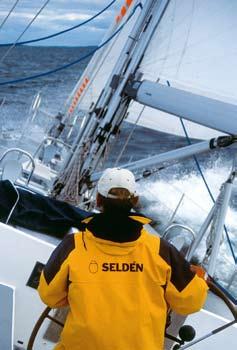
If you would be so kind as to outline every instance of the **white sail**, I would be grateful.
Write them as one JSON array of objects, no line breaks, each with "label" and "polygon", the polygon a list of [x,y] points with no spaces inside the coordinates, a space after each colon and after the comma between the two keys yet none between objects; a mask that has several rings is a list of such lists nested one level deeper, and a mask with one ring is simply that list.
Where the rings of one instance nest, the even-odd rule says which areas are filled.
[{"label": "white sail", "polygon": [[[237,3],[232,1],[219,0],[215,1],[197,1],[183,0],[182,2],[176,1],[171,1],[165,14],[151,41],[140,67],[144,79],[152,81],[158,81],[163,84],[169,84],[174,87],[222,101],[237,104],[236,86],[237,76],[237,67],[235,61],[235,55],[237,51],[237,46],[235,38],[237,33],[236,27]],[[143,110],[142,106],[137,103],[133,103],[129,114],[128,121],[144,126],[170,133],[185,135],[180,120],[168,114],[147,107]],[[186,121],[185,125],[191,138],[209,138],[219,135],[217,131]]]},{"label": "white sail", "polygon": [[[75,98],[78,88],[83,87],[83,83],[85,83],[80,96],[76,104],[77,110],[87,111],[91,108],[91,104],[95,104],[103,89],[112,71],[119,56],[121,49],[139,14],[139,10],[138,9],[130,19],[131,14],[138,3],[138,1],[123,1],[120,11],[114,16],[114,20],[110,28],[103,39],[100,45],[104,43],[109,39],[108,43],[103,48],[96,52],[83,75],[73,92],[71,101],[68,101],[72,103]],[[109,40],[115,32],[119,30],[128,19],[128,21],[121,31],[111,40]]]},{"label": "white sail", "polygon": [[[141,63],[140,70],[143,75],[142,79],[153,81],[158,81],[163,84],[169,84],[173,87],[232,104],[237,104],[236,87],[237,69],[234,55],[237,50],[237,45],[234,39],[236,34],[235,22],[237,10],[237,2],[221,0],[213,1],[197,1],[183,0],[181,4],[176,0],[171,0],[167,9],[153,37]],[[121,32],[105,46],[102,52],[96,52],[97,64],[95,69],[95,56],[91,61],[86,72],[73,92],[71,101],[75,106],[72,111],[80,110],[87,111],[95,104],[103,89],[113,69],[121,51],[124,42],[129,35],[134,24],[139,14],[139,9],[136,13],[128,22]],[[184,132],[180,120],[172,115],[148,107],[144,107],[134,101],[130,106],[127,121],[156,130],[183,136]],[[191,138],[206,139],[218,136],[223,133],[185,120],[184,124]],[[103,41],[121,25],[125,22],[138,2],[130,1],[130,5],[124,17],[117,23],[115,18],[114,23],[106,35]],[[79,98],[76,97],[79,88],[83,86]]]}]

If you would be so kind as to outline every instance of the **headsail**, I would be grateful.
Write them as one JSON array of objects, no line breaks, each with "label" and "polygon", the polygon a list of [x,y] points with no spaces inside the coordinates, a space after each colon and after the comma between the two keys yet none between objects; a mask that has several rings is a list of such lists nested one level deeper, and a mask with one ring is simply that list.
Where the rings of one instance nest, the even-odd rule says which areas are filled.
[{"label": "headsail", "polygon": [[139,14],[135,13],[122,30],[116,34],[112,40],[110,39],[127,20],[138,3],[138,1],[132,0],[127,0],[123,2],[121,7],[117,14],[115,15],[111,25],[101,42],[104,43],[108,40],[110,41],[101,49],[95,53],[83,74],[66,103],[65,108],[65,114],[70,117],[73,113],[81,110],[84,111],[89,111],[91,107],[95,104],[105,85],[109,75],[110,75],[118,58],[121,48],[127,37],[127,35],[131,30]]}]

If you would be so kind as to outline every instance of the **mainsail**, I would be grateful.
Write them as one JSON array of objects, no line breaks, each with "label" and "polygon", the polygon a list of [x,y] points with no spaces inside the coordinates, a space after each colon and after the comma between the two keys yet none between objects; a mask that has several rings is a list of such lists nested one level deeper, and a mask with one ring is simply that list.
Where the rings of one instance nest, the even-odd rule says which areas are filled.
[{"label": "mainsail", "polygon": [[[162,84],[191,92],[195,94],[212,98],[216,100],[237,104],[237,99],[235,91],[237,72],[235,61],[235,56],[237,48],[235,40],[235,26],[237,3],[230,1],[191,1],[185,0],[181,2],[177,1],[171,1],[161,22],[153,36],[140,67],[144,80],[158,81]],[[184,135],[182,125],[178,119],[168,114],[146,107],[141,114],[138,124],[166,132],[175,134]],[[184,121],[190,137],[203,139],[218,136],[218,132],[191,122]],[[128,120],[134,122],[142,108],[139,104],[134,103],[130,111]]]},{"label": "mainsail", "polygon": [[[235,42],[235,15],[237,8],[235,3],[221,0],[215,1],[193,1],[183,0],[181,5],[177,0],[171,0],[162,19],[153,36],[138,69],[142,75],[142,79],[156,82],[217,100],[237,105],[237,98],[235,92],[235,83],[237,76],[237,72],[234,55],[237,49]],[[97,100],[121,50],[121,42],[129,35],[136,15],[113,40],[109,45],[109,55],[105,56],[98,70],[94,75],[93,81],[88,87],[78,105],[78,109],[88,110]],[[127,121],[150,128],[183,136],[183,129],[179,119],[167,113],[155,110],[149,107],[144,107],[134,101],[129,108]],[[220,135],[217,131],[185,120],[185,125],[191,138],[206,139]],[[135,1],[129,11],[136,6]]]}]

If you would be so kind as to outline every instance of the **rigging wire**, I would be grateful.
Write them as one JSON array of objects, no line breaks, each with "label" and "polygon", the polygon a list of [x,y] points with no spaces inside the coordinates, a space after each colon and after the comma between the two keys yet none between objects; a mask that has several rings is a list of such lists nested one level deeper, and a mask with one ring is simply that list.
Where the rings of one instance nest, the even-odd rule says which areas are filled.
[{"label": "rigging wire", "polygon": [[5,17],[0,25],[0,31],[4,25],[11,14],[14,10],[20,0],[16,0],[12,7],[8,13],[6,17]]},{"label": "rigging wire", "polygon": [[[193,17],[194,11],[194,0],[193,0],[192,7],[192,16],[189,28],[184,47],[183,48],[180,60],[177,68],[176,75],[177,76],[186,50],[187,48],[188,41],[191,31]],[[206,188],[213,203],[215,203],[215,200],[213,195],[204,175],[198,160],[196,156],[194,155],[193,154],[193,158],[196,164],[198,170],[204,183]],[[226,225],[224,225],[224,229],[227,239],[230,250],[235,263],[236,266],[237,264],[237,258],[234,251],[232,243],[230,239]],[[190,145],[192,144],[183,120],[182,118],[179,118],[185,135],[188,143]],[[170,86],[170,83],[167,79],[167,85]],[[167,55],[166,58],[167,60]]]},{"label": "rigging wire", "polygon": [[[58,182],[59,186],[63,183],[73,183],[76,185],[72,188],[68,189],[66,185],[60,192],[60,198],[64,200],[68,201],[72,203],[76,203],[78,206],[77,200],[78,202],[79,186],[82,178],[81,175],[82,171],[77,169],[80,169],[86,155],[85,154],[81,149],[78,149],[76,153],[77,155],[71,165],[69,165],[70,168],[68,172],[67,171],[59,178]],[[107,41],[110,41],[112,37],[114,37],[117,33],[121,31],[135,13],[137,9],[138,8],[142,9],[142,4],[138,2],[134,8],[131,13],[126,20],[121,26]],[[53,192],[53,196],[58,195],[56,187],[56,191]],[[93,195],[90,191],[89,196]],[[78,161],[81,157],[82,161]],[[96,52],[98,49],[97,47]],[[104,42],[103,45],[105,44]],[[73,180],[75,179],[76,181]]]},{"label": "rigging wire", "polygon": [[16,40],[9,48],[0,60],[0,62],[1,64],[4,60],[16,45],[17,43],[25,33],[30,27],[32,24],[44,9],[48,4],[50,1],[51,0],[46,0],[46,1],[43,5],[38,11],[36,14],[23,31]]},{"label": "rigging wire", "polygon": [[[188,41],[191,31],[193,17],[194,11],[194,0],[193,0],[192,7],[192,16],[188,33],[186,39],[185,44],[183,48],[180,60],[177,68],[176,75],[177,76],[186,50],[188,46]],[[204,175],[198,160],[196,156],[194,155],[193,154],[193,158],[196,164],[198,170],[204,183],[206,188],[213,203],[215,203],[215,200],[213,195]],[[232,242],[231,242],[226,225],[224,225],[224,229],[227,239],[227,240],[235,265],[237,265],[237,258],[234,251]],[[182,118],[179,118],[185,135],[188,143],[190,145],[192,144],[183,120]],[[167,85],[170,86],[170,83],[167,79]],[[167,55],[166,58],[167,60]]]},{"label": "rigging wire", "polygon": [[[192,15],[190,24],[189,28],[184,47],[183,48],[180,61],[177,68],[176,75],[177,76],[186,50],[188,47],[188,42],[191,31],[192,24],[194,11],[194,0],[193,0],[192,7]],[[215,200],[213,195],[204,175],[198,160],[196,156],[194,155],[193,154],[193,158],[196,164],[198,170],[204,183],[206,188],[213,203],[215,203]],[[230,239],[226,225],[224,225],[224,229],[227,239],[228,244],[233,258],[235,263],[236,266],[237,264],[237,258],[234,251],[232,243]],[[184,123],[183,119],[180,116],[180,121],[188,144],[191,145],[192,143]],[[170,83],[167,79],[167,85],[170,86]],[[167,55],[166,58],[167,60]]]},{"label": "rigging wire", "polygon": [[[215,200],[210,188],[207,182],[200,165],[198,160],[196,156],[194,154],[193,157],[199,172],[203,180],[207,190],[213,203],[215,203]],[[229,247],[231,251],[232,256],[236,265],[237,265],[237,258],[234,251],[232,242],[231,242],[228,231],[226,227],[226,225],[224,225],[224,229],[227,239]],[[180,118],[180,121],[186,137],[188,144],[191,145],[192,143],[190,139],[186,128],[182,118]]]},{"label": "rigging wire", "polygon": [[[27,44],[41,41],[45,40],[61,35],[78,28],[82,26],[87,24],[92,21],[103,13],[113,5],[117,0],[112,0],[107,6],[97,13],[88,19],[76,25],[69,28],[53,34],[38,38],[25,41],[23,41],[15,43],[15,45],[16,46],[24,45]],[[0,47],[12,46],[14,43],[6,43],[4,44],[0,44]],[[20,0],[16,0],[18,1]],[[1,26],[0,28],[1,30]]]},{"label": "rigging wire", "polygon": [[139,114],[134,124],[133,125],[132,129],[129,134],[126,140],[126,141],[123,146],[115,162],[114,167],[117,167],[119,162],[125,151],[132,136],[136,128],[141,117],[143,112],[144,112],[146,106],[143,106],[142,109]]},{"label": "rigging wire", "polygon": [[49,71],[22,78],[0,82],[0,86],[3,85],[13,84],[22,82],[38,78],[49,75],[68,68],[79,63],[80,62],[88,58],[94,54],[97,51],[103,47],[115,37],[124,27],[127,23],[133,16],[138,8],[142,8],[140,3],[135,7],[130,15],[127,19],[110,37],[96,48],[89,53],[72,62],[59,67]]},{"label": "rigging wire", "polygon": [[[136,129],[140,119],[141,119],[142,115],[145,110],[147,106],[144,105],[139,113],[137,118],[134,124],[133,125],[132,129],[127,138],[116,160],[114,165],[115,167],[119,165],[118,164],[125,151],[132,136]],[[167,47],[166,52],[166,57],[167,58],[168,53],[169,51],[172,38],[174,30],[174,25],[173,25],[172,25],[170,33]],[[174,5],[172,17],[172,23],[174,24],[174,20],[177,8],[177,0],[175,0],[174,3]],[[160,79],[160,75],[162,74],[164,68],[165,62],[166,64],[166,59],[165,59],[163,62],[162,66],[161,66],[158,78],[156,79],[156,83],[158,83]]]},{"label": "rigging wire", "polygon": [[[93,70],[93,74],[90,80],[88,88],[89,90],[96,79],[101,79],[105,76],[107,76],[107,71],[100,73],[101,67],[103,67],[106,59],[107,57],[107,55],[105,55],[98,66],[99,67]],[[119,40],[119,36],[118,34],[112,43],[113,44],[109,47],[108,45],[107,50],[109,49],[110,54],[112,52],[114,47],[117,42],[118,38]],[[82,102],[85,96],[86,95],[82,96],[81,100]]]}]

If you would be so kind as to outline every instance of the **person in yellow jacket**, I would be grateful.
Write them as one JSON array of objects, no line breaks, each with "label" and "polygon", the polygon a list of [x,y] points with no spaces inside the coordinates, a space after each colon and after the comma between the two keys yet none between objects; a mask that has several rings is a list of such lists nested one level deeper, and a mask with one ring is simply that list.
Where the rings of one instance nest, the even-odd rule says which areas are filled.
[{"label": "person in yellow jacket", "polygon": [[208,288],[204,280],[191,271],[189,264],[175,248],[162,239],[147,232],[143,225],[150,223],[150,219],[131,211],[138,200],[134,175],[126,169],[113,168],[105,170],[98,183],[97,203],[102,212],[84,220],[85,227],[82,232],[67,235],[52,254],[42,273],[38,290],[42,301],[53,309],[69,305],[69,311],[60,341],[54,349],[61,350],[162,350],[164,346],[164,337],[167,313],[169,308],[182,315],[186,315],[200,310],[205,301]]}]

